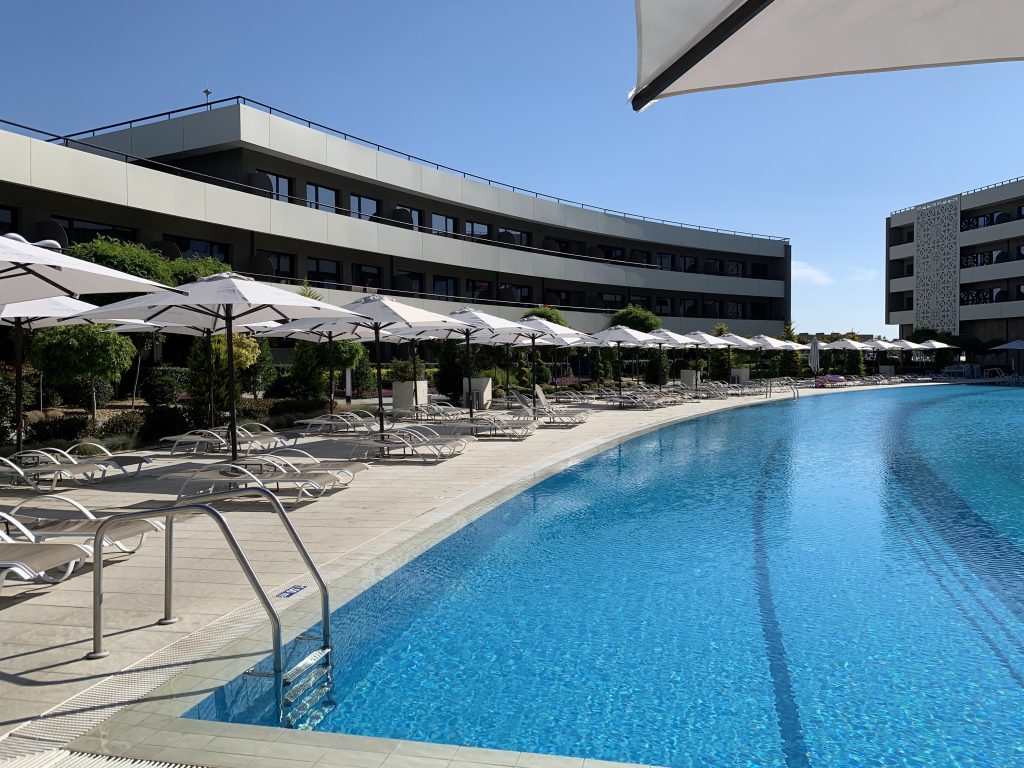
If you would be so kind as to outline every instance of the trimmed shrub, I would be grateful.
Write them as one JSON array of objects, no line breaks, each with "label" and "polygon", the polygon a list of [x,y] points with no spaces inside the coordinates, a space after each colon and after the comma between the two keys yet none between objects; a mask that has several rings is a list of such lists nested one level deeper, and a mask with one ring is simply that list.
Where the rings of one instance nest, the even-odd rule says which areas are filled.
[{"label": "trimmed shrub", "polygon": [[270,413],[273,401],[265,399],[256,399],[244,398],[237,402],[237,406],[236,416],[239,421],[252,421],[263,422]]},{"label": "trimmed shrub", "polygon": [[111,416],[102,426],[102,436],[108,436],[119,435],[134,436],[138,435],[142,430],[146,420],[144,414],[138,411],[122,411]]},{"label": "trimmed shrub", "polygon": [[301,399],[295,398],[281,399],[272,401],[267,412],[267,416],[280,416],[285,414],[296,413],[308,414],[309,413],[322,413],[328,408],[328,401],[324,398]]},{"label": "trimmed shrub", "polygon": [[155,406],[170,405],[176,403],[187,387],[189,372],[188,368],[174,367],[167,367],[152,368],[141,383],[139,390],[141,396],[149,406]]},{"label": "trimmed shrub", "polygon": [[146,443],[154,443],[163,437],[183,433],[192,429],[193,425],[185,410],[176,406],[159,406],[149,408],[145,413],[145,422],[139,436]]},{"label": "trimmed shrub", "polygon": [[[92,409],[92,390],[93,382],[84,378],[77,378],[72,381],[59,387],[62,401],[71,406],[87,409]],[[114,397],[114,385],[106,379],[99,379],[95,381],[96,399],[97,408],[102,407]]]},{"label": "trimmed shrub", "polygon": [[43,418],[29,424],[27,428],[27,437],[29,442],[40,443],[49,443],[53,441],[73,441],[82,437],[95,435],[97,431],[95,422],[87,415],[65,415],[64,416]]}]

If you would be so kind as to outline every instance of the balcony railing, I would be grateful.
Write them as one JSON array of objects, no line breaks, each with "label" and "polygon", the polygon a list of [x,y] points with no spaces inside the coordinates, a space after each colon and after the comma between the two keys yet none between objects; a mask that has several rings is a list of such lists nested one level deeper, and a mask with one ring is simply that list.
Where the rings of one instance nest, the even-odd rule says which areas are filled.
[{"label": "balcony railing", "polygon": [[[649,264],[553,250],[521,245],[444,230],[434,229],[424,225],[413,225],[406,221],[388,218],[379,214],[368,215],[345,208],[318,203],[312,206],[307,198],[281,194],[258,187],[113,150],[86,143],[72,137],[59,135],[0,118],[0,125],[8,126],[29,135],[33,134],[45,137],[52,143],[58,143],[129,164],[192,180],[305,207],[314,207],[325,212],[345,215],[370,221],[445,237],[476,242],[493,246],[553,256],[642,269],[665,270],[660,264]],[[775,277],[763,277],[758,279],[781,280]]]},{"label": "balcony railing", "polygon": [[373,142],[243,96],[233,96],[225,98],[85,130],[54,138],[63,139],[78,139],[85,136],[92,137],[111,131],[139,126],[188,114],[211,110],[216,107],[234,104],[249,106],[348,141],[427,167],[491,186],[553,202],[618,217],[702,231],[789,242],[789,238],[690,224],[625,212],[563,198],[494,180],[438,163]]}]

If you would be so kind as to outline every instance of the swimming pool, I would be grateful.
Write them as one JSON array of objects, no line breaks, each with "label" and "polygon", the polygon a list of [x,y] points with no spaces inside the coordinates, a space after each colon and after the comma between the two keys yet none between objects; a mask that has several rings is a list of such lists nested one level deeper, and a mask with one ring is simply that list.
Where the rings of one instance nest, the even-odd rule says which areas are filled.
[{"label": "swimming pool", "polygon": [[[337,659],[333,706],[316,730],[671,766],[1024,766],[1024,512],[1022,505],[1024,390],[958,386],[848,393],[720,413],[641,436],[561,472],[490,511],[337,610],[332,622]],[[266,722],[271,700],[265,680],[248,677],[228,683],[192,710],[188,716],[237,722]]]}]

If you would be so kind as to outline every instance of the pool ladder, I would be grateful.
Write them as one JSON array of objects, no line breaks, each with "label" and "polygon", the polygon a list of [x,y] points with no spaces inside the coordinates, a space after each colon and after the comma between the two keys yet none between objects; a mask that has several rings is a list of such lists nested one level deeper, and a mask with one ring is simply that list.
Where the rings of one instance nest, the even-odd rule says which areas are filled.
[{"label": "pool ladder", "polygon": [[[164,615],[158,624],[170,624],[178,621],[173,612],[173,557],[174,521],[178,516],[203,514],[215,522],[266,614],[271,626],[272,652],[272,672],[251,668],[245,675],[273,678],[276,723],[281,726],[297,727],[317,711],[316,707],[329,697],[333,682],[329,593],[323,577],[291,522],[283,505],[274,493],[264,488],[249,487],[205,494],[201,498],[184,499],[169,507],[152,510],[124,511],[104,519],[97,528],[94,539],[93,602],[93,649],[85,658],[100,659],[109,655],[103,644],[104,549],[102,544],[111,525],[127,519],[165,518],[164,592]],[[287,671],[283,670],[282,626],[279,615],[224,517],[209,502],[243,496],[259,496],[268,500],[320,591],[322,619],[320,636],[302,635],[297,640],[318,642],[320,646]]]}]

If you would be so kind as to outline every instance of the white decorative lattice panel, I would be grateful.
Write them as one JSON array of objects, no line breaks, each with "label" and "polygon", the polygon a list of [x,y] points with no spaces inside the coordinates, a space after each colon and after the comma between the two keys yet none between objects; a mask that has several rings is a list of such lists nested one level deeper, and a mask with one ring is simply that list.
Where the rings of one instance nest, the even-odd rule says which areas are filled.
[{"label": "white decorative lattice panel", "polygon": [[916,250],[914,262],[915,285],[914,296],[915,329],[925,328],[959,334],[959,265],[960,198],[958,196],[917,207],[914,231]]}]

